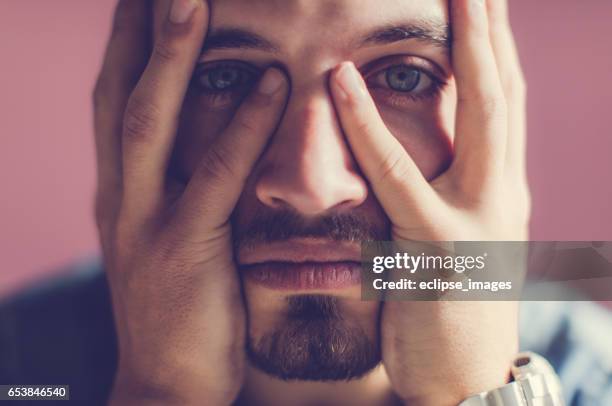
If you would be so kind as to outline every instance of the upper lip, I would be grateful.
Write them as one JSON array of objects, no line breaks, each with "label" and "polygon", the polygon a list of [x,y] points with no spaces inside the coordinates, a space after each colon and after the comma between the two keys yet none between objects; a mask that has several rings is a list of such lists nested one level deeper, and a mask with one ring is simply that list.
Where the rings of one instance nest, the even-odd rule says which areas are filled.
[{"label": "upper lip", "polygon": [[252,265],[269,262],[290,262],[294,263],[315,262],[361,262],[361,249],[360,244],[356,243],[321,239],[307,238],[301,238],[261,244],[238,250],[238,263],[241,265]]}]

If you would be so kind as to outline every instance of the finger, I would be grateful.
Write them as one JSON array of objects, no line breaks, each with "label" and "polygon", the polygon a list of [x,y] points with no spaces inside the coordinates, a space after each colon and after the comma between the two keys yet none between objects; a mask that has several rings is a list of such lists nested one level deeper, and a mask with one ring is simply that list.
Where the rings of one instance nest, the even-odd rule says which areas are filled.
[{"label": "finger", "polygon": [[453,67],[457,84],[458,98],[455,141],[456,156],[451,171],[458,176],[458,181],[470,198],[474,198],[480,193],[498,186],[503,169],[507,129],[506,108],[496,63],[489,37],[487,16],[484,0],[451,0],[451,9],[453,36]]},{"label": "finger", "polygon": [[161,32],[167,15],[169,12],[171,4],[171,0],[153,0],[152,12],[153,16],[153,38],[156,39]]},{"label": "finger", "polygon": [[490,36],[508,109],[508,137],[506,149],[506,170],[513,176],[524,178],[526,170],[525,160],[526,156],[526,85],[509,19],[507,0],[487,0],[490,29]]},{"label": "finger", "polygon": [[146,63],[149,45],[148,25],[150,21],[147,0],[120,0],[116,8],[111,35],[107,47],[102,68],[97,80],[93,95],[94,109],[94,126],[98,182],[97,188],[96,217],[99,225],[111,220],[107,217],[112,217],[120,200],[121,182],[121,136],[123,117],[128,98]]},{"label": "finger", "polygon": [[407,212],[416,215],[423,213],[426,207],[434,201],[435,193],[426,180],[415,163],[397,139],[390,133],[379,114],[375,104],[370,96],[364,81],[359,72],[351,62],[345,62],[337,67],[331,78],[331,89],[341,124],[351,149],[361,169],[367,177],[376,196],[394,224],[400,226],[405,225]]},{"label": "finger", "polygon": [[241,105],[229,126],[206,153],[189,183],[182,197],[179,212],[179,222],[197,233],[218,229],[226,224],[241,194],[252,168],[264,149],[270,136],[274,133],[285,108],[289,87],[289,83],[283,72],[276,68],[268,68],[256,88]]},{"label": "finger", "polygon": [[123,207],[126,211],[144,218],[149,217],[163,200],[166,171],[177,128],[184,97],[197,59],[199,57],[208,22],[208,8],[203,0],[174,0],[153,49],[149,62],[128,103],[125,116],[123,134],[124,194]]}]

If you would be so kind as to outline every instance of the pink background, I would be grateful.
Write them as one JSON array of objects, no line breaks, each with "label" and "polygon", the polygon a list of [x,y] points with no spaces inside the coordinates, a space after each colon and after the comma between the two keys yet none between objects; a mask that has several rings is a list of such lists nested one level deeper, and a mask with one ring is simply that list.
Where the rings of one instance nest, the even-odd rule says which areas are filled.
[{"label": "pink background", "polygon": [[[0,4],[0,186],[0,296],[38,278],[60,270],[62,266],[97,253],[97,241],[91,209],[95,179],[90,102],[90,93],[101,59],[110,24],[113,1],[54,0],[50,1],[2,0]],[[558,240],[612,240],[612,138],[610,104],[612,93],[612,54],[609,50],[609,25],[612,15],[612,3],[607,0],[576,1],[572,0],[511,0],[514,26],[529,85],[529,172],[534,200],[532,238]]]}]

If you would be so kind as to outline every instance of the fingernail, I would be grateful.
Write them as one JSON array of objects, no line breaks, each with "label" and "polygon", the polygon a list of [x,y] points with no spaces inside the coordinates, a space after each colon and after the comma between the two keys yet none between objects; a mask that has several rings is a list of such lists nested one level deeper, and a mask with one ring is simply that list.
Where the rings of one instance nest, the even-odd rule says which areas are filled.
[{"label": "fingernail", "polygon": [[475,13],[482,13],[483,9],[484,11],[485,0],[470,0],[471,11]]},{"label": "fingernail", "polygon": [[183,24],[189,21],[197,6],[197,2],[194,0],[173,0],[169,16],[170,21],[176,24]]},{"label": "fingernail", "polygon": [[341,89],[346,95],[348,97],[357,98],[362,96],[366,93],[361,76],[352,62],[346,62],[341,65],[336,74],[336,79]]},{"label": "fingernail", "polygon": [[269,68],[264,74],[260,81],[258,88],[259,92],[265,95],[272,95],[278,91],[282,86],[285,79],[283,74],[279,70],[274,68]]}]

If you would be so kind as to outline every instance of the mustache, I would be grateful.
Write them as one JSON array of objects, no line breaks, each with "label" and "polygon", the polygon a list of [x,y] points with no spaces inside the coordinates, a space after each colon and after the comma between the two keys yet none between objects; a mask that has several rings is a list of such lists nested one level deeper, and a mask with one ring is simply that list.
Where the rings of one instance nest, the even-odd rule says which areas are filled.
[{"label": "mustache", "polygon": [[355,213],[336,213],[315,218],[307,218],[296,212],[288,209],[276,210],[259,209],[248,224],[240,227],[234,223],[232,230],[235,248],[248,248],[259,244],[277,242],[292,239],[308,238],[347,242],[362,242],[388,240],[390,234],[388,225],[376,225],[367,220],[366,216]]}]

